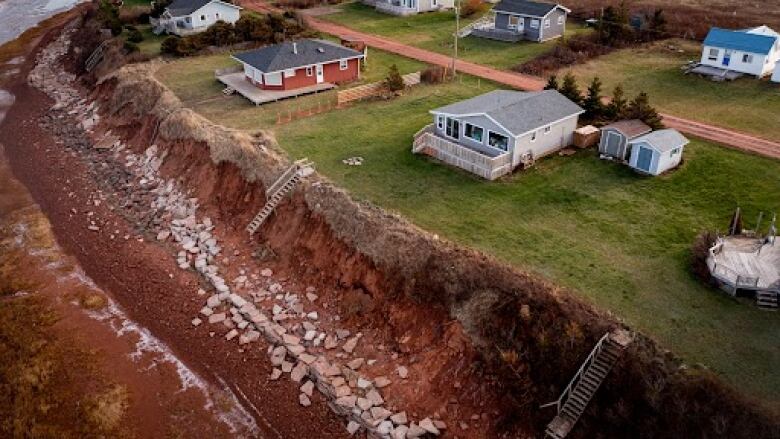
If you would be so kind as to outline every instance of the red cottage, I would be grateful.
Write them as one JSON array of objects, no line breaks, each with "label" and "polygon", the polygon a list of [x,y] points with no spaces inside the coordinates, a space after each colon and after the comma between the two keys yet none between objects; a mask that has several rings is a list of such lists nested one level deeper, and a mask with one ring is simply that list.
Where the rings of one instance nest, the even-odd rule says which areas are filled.
[{"label": "red cottage", "polygon": [[340,84],[358,79],[360,74],[360,63],[364,56],[361,52],[327,41],[315,39],[305,39],[300,41],[277,44],[251,51],[238,54],[232,57],[242,63],[246,80],[264,90],[293,90],[325,83]]}]

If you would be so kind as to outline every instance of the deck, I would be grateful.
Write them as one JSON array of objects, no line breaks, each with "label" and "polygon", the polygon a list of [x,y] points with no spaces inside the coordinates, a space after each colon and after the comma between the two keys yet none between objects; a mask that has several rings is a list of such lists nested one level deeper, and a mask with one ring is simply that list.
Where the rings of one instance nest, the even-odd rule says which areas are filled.
[{"label": "deck", "polygon": [[412,149],[412,153],[422,153],[428,155],[448,164],[455,166],[490,180],[494,180],[512,171],[511,154],[507,152],[491,151],[478,151],[450,141],[436,135],[432,124],[423,128],[415,135]]},{"label": "deck", "polygon": [[256,105],[295,97],[307,94],[322,92],[337,87],[332,83],[323,83],[312,86],[289,90],[277,91],[260,89],[246,80],[243,71],[220,74],[216,73],[217,80],[230,87]]},{"label": "deck", "polygon": [[518,42],[525,39],[524,34],[518,32],[496,28],[492,25],[489,26],[484,26],[476,27],[470,31],[470,35],[476,37],[489,39],[506,42]]},{"label": "deck", "polygon": [[712,247],[707,262],[713,276],[734,290],[739,289],[744,289],[760,291],[780,291],[780,243],[761,243],[764,241],[755,238],[733,236],[720,239],[718,243]]}]

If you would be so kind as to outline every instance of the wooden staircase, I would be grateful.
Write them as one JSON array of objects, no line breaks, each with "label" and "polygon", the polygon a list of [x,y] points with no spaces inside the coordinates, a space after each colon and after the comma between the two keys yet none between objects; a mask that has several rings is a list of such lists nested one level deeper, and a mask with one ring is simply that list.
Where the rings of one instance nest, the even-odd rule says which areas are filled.
[{"label": "wooden staircase", "polygon": [[103,60],[104,56],[104,52],[109,43],[109,40],[103,40],[97,47],[90,55],[85,62],[85,71],[90,72]]},{"label": "wooden staircase", "polygon": [[561,439],[566,437],[586,409],[587,405],[625,349],[630,343],[632,339],[629,333],[624,330],[617,330],[606,334],[602,337],[591,352],[557,401],[547,404],[541,407],[557,406],[557,415],[548,425],[546,431],[546,438],[553,439]]},{"label": "wooden staircase", "polygon": [[251,237],[271,214],[284,196],[291,192],[302,178],[308,175],[313,169],[313,163],[307,159],[303,159],[296,162],[286,170],[266,192],[266,203],[259,213],[255,216],[246,229]]},{"label": "wooden staircase", "polygon": [[756,291],[756,304],[760,309],[770,311],[777,311],[779,306],[779,302],[778,293],[774,291]]}]

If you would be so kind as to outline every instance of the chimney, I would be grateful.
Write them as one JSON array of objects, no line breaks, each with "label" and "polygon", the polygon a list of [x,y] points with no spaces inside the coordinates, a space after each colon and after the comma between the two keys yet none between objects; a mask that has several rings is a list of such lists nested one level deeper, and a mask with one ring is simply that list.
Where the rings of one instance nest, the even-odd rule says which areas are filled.
[{"label": "chimney", "polygon": [[295,54],[299,53],[297,51],[297,44],[298,43],[294,42],[292,44],[293,49],[293,53]]}]

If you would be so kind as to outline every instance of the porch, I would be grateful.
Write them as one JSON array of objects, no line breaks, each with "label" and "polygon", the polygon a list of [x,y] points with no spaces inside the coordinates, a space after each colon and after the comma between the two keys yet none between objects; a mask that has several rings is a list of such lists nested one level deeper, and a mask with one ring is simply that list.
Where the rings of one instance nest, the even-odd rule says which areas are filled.
[{"label": "porch", "polygon": [[723,237],[711,248],[707,262],[711,275],[734,291],[738,289],[765,291],[780,291],[780,246],[774,245],[774,236],[771,242],[765,242],[761,239],[742,237]]},{"label": "porch", "polygon": [[493,23],[488,25],[477,27],[471,30],[470,35],[472,36],[506,42],[518,42],[525,39],[523,32],[497,28]]},{"label": "porch", "polygon": [[328,90],[337,87],[333,84],[329,83],[322,83],[307,87],[303,87],[290,90],[265,90],[258,87],[246,80],[245,75],[241,67],[219,70],[215,72],[216,79],[243,96],[256,105],[304,95]]},{"label": "porch", "polygon": [[417,14],[417,8],[410,5],[416,3],[417,0],[392,0],[386,1],[380,0],[373,3],[377,11],[393,15],[404,16]]},{"label": "porch", "polygon": [[443,162],[460,168],[489,180],[494,180],[511,172],[512,168],[510,152],[488,151],[478,151],[450,141],[436,135],[431,123],[415,134],[412,149],[413,154],[422,153],[435,158]]}]

